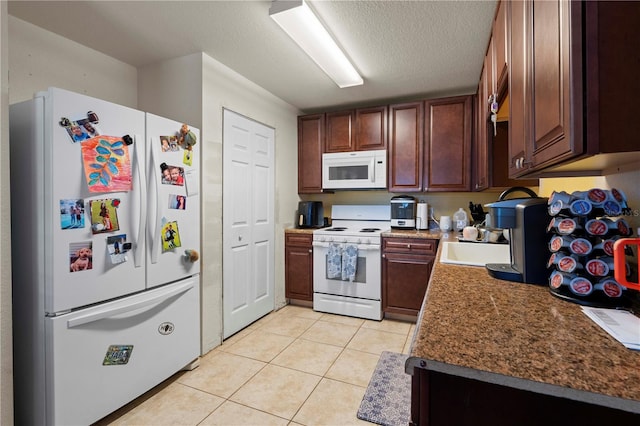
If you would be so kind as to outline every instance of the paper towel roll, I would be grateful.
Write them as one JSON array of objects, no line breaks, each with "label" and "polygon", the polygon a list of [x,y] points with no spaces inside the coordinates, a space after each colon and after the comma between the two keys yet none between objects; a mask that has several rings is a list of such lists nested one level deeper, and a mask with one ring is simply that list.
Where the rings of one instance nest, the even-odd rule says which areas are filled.
[{"label": "paper towel roll", "polygon": [[416,224],[416,229],[423,230],[428,228],[428,203],[417,203]]}]

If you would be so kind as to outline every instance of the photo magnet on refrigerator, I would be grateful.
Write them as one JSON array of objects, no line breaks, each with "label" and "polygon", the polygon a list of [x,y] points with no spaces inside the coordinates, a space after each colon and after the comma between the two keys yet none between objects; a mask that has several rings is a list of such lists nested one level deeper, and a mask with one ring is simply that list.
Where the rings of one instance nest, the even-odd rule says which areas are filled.
[{"label": "photo magnet on refrigerator", "polygon": [[60,222],[62,230],[71,229],[84,228],[85,224],[84,221],[85,205],[83,199],[62,199],[60,202]]},{"label": "photo magnet on refrigerator", "polygon": [[69,256],[70,262],[69,264],[70,272],[74,272],[90,270],[92,269],[92,259],[93,261],[92,244],[91,240],[84,242],[70,243],[69,248]]},{"label": "photo magnet on refrigerator", "polygon": [[116,231],[120,230],[117,213],[117,208],[120,204],[120,199],[102,199],[100,200],[93,200],[90,202],[91,220],[91,226],[93,234]]}]

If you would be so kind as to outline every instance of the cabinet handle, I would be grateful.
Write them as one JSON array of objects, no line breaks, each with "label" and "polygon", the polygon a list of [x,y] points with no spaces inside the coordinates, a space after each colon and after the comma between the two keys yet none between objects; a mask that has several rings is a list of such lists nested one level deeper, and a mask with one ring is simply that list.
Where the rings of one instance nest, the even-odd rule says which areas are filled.
[{"label": "cabinet handle", "polygon": [[309,249],[308,252],[311,253],[314,251],[311,249]]},{"label": "cabinet handle", "polygon": [[407,248],[410,249],[411,249],[411,244],[407,244]]},{"label": "cabinet handle", "polygon": [[382,258],[386,258],[386,254],[382,254]]}]

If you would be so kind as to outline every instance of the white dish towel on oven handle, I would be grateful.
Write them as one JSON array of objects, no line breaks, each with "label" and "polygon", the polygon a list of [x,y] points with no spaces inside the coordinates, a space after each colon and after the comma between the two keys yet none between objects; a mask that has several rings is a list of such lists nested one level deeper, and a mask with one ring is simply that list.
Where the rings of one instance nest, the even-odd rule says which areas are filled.
[{"label": "white dish towel on oven handle", "polygon": [[357,245],[349,244],[342,247],[342,272],[341,277],[343,281],[349,280],[347,281],[353,282],[355,278],[357,270],[358,249]]},{"label": "white dish towel on oven handle", "polygon": [[328,248],[327,257],[327,279],[340,279],[342,276],[342,245],[337,243],[331,243]]}]

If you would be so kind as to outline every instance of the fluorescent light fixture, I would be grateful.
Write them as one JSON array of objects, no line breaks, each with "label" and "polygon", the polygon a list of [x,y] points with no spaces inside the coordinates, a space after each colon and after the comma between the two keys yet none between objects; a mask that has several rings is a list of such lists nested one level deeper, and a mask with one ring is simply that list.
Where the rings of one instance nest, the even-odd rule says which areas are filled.
[{"label": "fluorescent light fixture", "polygon": [[269,11],[271,17],[316,63],[340,88],[350,87],[363,84],[363,80],[356,70],[313,12],[303,0],[290,1],[286,0],[274,0]]}]

